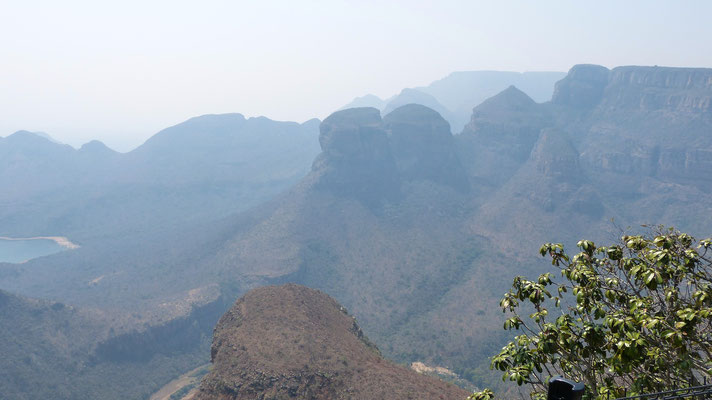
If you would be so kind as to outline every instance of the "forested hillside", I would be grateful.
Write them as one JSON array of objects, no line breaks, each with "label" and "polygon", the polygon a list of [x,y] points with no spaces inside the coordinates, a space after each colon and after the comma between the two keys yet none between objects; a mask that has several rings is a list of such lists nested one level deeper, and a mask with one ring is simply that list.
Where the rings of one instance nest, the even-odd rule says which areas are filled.
[{"label": "forested hillside", "polygon": [[[376,108],[356,108],[336,112],[320,123],[320,151],[306,176],[283,193],[243,213],[241,201],[235,200],[233,215],[208,222],[200,211],[181,226],[171,224],[22,264],[0,266],[0,287],[23,295],[54,299],[78,306],[114,309],[146,319],[146,327],[160,326],[191,312],[200,317],[210,314],[192,305],[195,299],[224,307],[253,287],[294,281],[324,291],[350,310],[386,357],[400,362],[418,361],[450,367],[478,385],[486,380],[487,357],[502,345],[501,314],[496,304],[516,274],[534,275],[551,267],[536,257],[540,244],[582,237],[610,241],[619,236],[619,230],[645,223],[673,225],[692,234],[708,235],[712,220],[709,168],[712,164],[712,70],[652,67],[623,67],[612,69],[582,64],[557,83],[551,102],[538,103],[514,86],[474,107],[470,121],[460,134],[452,135],[449,123],[432,108],[410,103],[383,115]],[[180,182],[183,175],[159,168],[146,175],[147,182]],[[199,163],[188,150],[167,163],[185,172]],[[151,140],[131,157],[157,161],[162,157]],[[219,200],[203,197],[198,200],[206,209],[226,210],[230,192]],[[180,202],[192,197],[177,189],[169,198]],[[166,133],[155,138],[170,146],[173,135]],[[229,150],[214,158],[223,161],[231,157]],[[216,167],[215,179],[229,174]],[[196,182],[209,178],[196,172]],[[137,329],[135,339],[145,331]]]}]

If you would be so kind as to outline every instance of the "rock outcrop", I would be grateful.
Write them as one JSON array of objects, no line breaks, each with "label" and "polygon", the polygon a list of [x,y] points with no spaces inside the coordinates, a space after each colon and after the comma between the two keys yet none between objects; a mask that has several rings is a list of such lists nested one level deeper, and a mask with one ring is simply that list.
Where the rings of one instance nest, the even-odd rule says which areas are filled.
[{"label": "rock outcrop", "polygon": [[628,66],[615,68],[611,71],[604,94],[602,106],[609,108],[624,108],[630,110],[652,111],[664,109],[673,112],[689,112],[704,113],[712,110],[712,69],[651,67]]},{"label": "rock outcrop", "polygon": [[417,89],[405,88],[398,95],[391,99],[383,109],[383,115],[387,115],[396,109],[409,104],[418,104],[432,109],[442,116],[445,120],[452,121],[451,112],[445,107],[433,96]]},{"label": "rock outcrop", "polygon": [[395,161],[392,155],[387,135],[383,129],[380,113],[376,108],[355,108],[336,112],[324,120],[320,126],[319,142],[323,151],[314,162],[312,169],[320,175],[319,187],[325,188],[338,195],[357,198],[369,204],[378,203],[384,198],[391,198],[398,191],[398,179]]},{"label": "rock outcrop", "polygon": [[409,104],[398,108],[383,118],[383,125],[389,136],[391,147],[399,173],[405,180],[428,180],[441,184],[450,186],[458,190],[465,190],[469,187],[466,173],[456,153],[453,139],[448,122],[437,112],[427,107],[417,104]]},{"label": "rock outcrop", "polygon": [[381,119],[380,112],[374,108],[355,108],[335,112],[322,122],[320,129],[320,141],[322,152],[314,163],[312,169],[318,178],[317,187],[341,196],[355,198],[369,205],[379,204],[384,201],[397,199],[403,182],[428,180],[438,184],[450,186],[459,191],[467,191],[469,187],[467,176],[455,150],[455,146],[448,122],[432,109],[418,104],[409,104],[396,109]]},{"label": "rock outcrop", "polygon": [[215,329],[211,354],[213,369],[204,379],[195,400],[284,399],[462,399],[469,393],[453,385],[414,372],[383,359],[378,350],[365,336],[354,319],[338,303],[322,292],[292,284],[281,286],[262,287],[246,294],[222,317]]},{"label": "rock outcrop", "polygon": [[540,130],[551,123],[547,113],[543,106],[536,103],[523,92],[511,85],[510,87],[474,108],[470,122],[464,129],[462,134],[456,137],[458,151],[469,173],[474,176],[496,185],[500,184],[513,175],[522,163],[526,161],[539,135]]},{"label": "rock outcrop", "polygon": [[609,80],[610,71],[606,68],[602,66],[585,64],[572,67],[567,76],[556,84],[552,100],[553,104],[568,106],[575,108],[591,108],[598,104],[602,97]]}]

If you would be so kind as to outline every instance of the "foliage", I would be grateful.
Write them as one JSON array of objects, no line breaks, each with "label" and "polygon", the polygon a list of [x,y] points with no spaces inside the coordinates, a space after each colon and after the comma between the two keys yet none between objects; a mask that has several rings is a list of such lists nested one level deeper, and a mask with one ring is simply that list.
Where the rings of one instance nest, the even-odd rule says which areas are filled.
[{"label": "foliage", "polygon": [[[511,315],[504,323],[504,329],[520,332],[491,361],[491,368],[504,372],[502,379],[529,385],[531,398],[546,399],[547,380],[552,376],[561,375],[586,384],[588,396],[597,399],[621,397],[625,393],[636,394],[695,384],[712,372],[712,259],[709,255],[712,239],[697,241],[688,234],[660,227],[650,235],[623,236],[621,244],[598,248],[592,241],[583,240],[576,243],[582,252],[569,258],[561,244],[544,244],[540,250],[542,256],[550,256],[553,265],[561,270],[562,282],[556,282],[551,273],[543,273],[535,282],[519,276],[515,278],[511,289],[500,302],[503,311]],[[492,393],[478,392],[469,399],[489,399]],[[531,311],[527,319],[522,316]]]}]

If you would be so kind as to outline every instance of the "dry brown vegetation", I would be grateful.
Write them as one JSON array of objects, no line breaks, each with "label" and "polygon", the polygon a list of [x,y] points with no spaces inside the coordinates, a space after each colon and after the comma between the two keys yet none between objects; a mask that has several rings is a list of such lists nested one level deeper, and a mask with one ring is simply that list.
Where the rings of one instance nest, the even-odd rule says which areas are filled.
[{"label": "dry brown vegetation", "polygon": [[467,392],[455,386],[415,372],[384,359],[376,347],[364,336],[353,317],[349,316],[344,308],[324,293],[298,285],[288,284],[280,287],[270,286],[253,290],[240,299],[221,319],[216,328],[212,348],[213,369],[203,381],[196,399],[200,400],[269,398],[274,399],[298,398],[303,399],[461,399],[467,397]]}]

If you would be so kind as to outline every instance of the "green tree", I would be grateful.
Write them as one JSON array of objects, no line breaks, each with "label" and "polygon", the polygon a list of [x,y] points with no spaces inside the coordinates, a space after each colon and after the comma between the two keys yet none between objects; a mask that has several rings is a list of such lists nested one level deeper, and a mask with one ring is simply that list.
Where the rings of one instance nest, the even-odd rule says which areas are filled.
[{"label": "green tree", "polygon": [[[520,385],[527,385],[533,399],[546,399],[547,382],[550,377],[560,375],[586,383],[588,399],[621,398],[625,390],[629,394],[643,393],[696,384],[701,378],[712,375],[712,260],[708,255],[712,239],[696,241],[693,237],[670,228],[661,228],[649,235],[623,236],[620,244],[599,248],[592,241],[584,240],[577,242],[580,252],[569,258],[561,244],[546,244],[540,248],[541,255],[550,257],[553,265],[562,270],[560,283],[548,272],[531,281],[519,276],[514,279],[512,287],[499,304],[508,315],[503,328],[519,333],[491,360],[491,368],[503,371],[503,380],[511,380]],[[472,395],[469,399],[484,400],[494,397],[492,392],[484,391]]]}]

